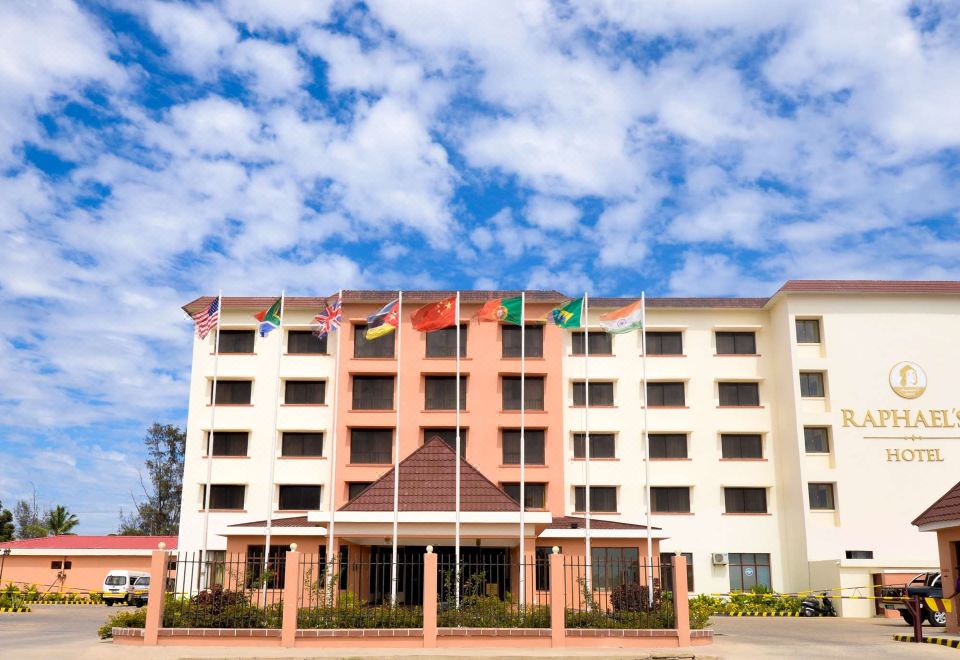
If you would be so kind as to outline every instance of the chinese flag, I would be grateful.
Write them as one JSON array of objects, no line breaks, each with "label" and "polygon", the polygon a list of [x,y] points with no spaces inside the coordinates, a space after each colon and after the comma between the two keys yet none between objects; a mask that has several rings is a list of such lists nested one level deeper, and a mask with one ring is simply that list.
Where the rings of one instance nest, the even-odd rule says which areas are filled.
[{"label": "chinese flag", "polygon": [[455,325],[456,317],[456,297],[454,296],[443,300],[425,305],[414,312],[411,318],[414,329],[421,331],[428,332],[437,330]]}]

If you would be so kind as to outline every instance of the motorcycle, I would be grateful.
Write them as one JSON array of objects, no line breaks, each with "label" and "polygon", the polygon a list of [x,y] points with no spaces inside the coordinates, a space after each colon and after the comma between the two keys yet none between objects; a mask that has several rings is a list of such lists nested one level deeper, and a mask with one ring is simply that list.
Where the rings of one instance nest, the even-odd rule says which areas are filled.
[{"label": "motorcycle", "polygon": [[810,595],[801,602],[800,616],[810,617],[819,616],[826,616],[835,617],[838,615],[829,596],[824,591],[819,600],[816,596]]}]

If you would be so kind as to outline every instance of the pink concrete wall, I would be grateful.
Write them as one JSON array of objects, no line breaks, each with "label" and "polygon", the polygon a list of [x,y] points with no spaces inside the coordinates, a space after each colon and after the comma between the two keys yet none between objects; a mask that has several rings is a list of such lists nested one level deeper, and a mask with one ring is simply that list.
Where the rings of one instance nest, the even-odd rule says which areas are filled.
[{"label": "pink concrete wall", "polygon": [[[2,577],[0,581],[4,585],[11,582],[22,588],[26,584],[36,584],[42,592],[51,591],[55,592],[84,591],[102,591],[104,578],[110,570],[126,570],[148,572],[150,565],[150,556],[107,555],[97,556],[45,555],[17,555],[15,551],[4,560]],[[51,561],[72,561],[72,568],[62,571],[51,568]],[[62,580],[58,577],[60,573],[64,574]]]}]

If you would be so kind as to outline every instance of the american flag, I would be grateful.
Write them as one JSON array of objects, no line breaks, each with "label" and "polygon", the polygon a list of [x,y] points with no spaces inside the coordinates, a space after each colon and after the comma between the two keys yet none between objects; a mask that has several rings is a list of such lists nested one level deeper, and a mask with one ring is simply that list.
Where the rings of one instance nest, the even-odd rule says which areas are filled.
[{"label": "american flag", "polygon": [[206,309],[193,315],[194,320],[198,337],[202,340],[207,336],[211,329],[217,326],[219,320],[220,306],[220,300],[218,296]]},{"label": "american flag", "polygon": [[314,335],[321,339],[325,337],[330,332],[335,331],[340,327],[342,318],[340,297],[331,305],[327,305],[319,314],[314,317],[312,324]]}]

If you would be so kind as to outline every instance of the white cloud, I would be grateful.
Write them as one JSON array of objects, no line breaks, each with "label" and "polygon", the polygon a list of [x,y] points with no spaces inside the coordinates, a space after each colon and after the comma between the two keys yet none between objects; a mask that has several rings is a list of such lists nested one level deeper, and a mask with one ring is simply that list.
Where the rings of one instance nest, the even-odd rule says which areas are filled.
[{"label": "white cloud", "polygon": [[212,5],[190,5],[154,0],[138,7],[144,13],[152,31],[162,40],[168,50],[170,60],[183,70],[204,79],[211,77],[227,51],[231,49],[239,37],[236,28]]},{"label": "white cloud", "polygon": [[305,68],[295,47],[272,43],[259,39],[246,39],[238,44],[232,51],[231,62],[234,69],[250,74],[253,78],[251,87],[263,98],[276,99],[295,94],[307,79]]},{"label": "white cloud", "polygon": [[537,196],[528,201],[525,210],[525,218],[534,225],[544,230],[552,230],[564,233],[570,233],[576,229],[582,213],[579,208],[569,201],[541,196]]}]

